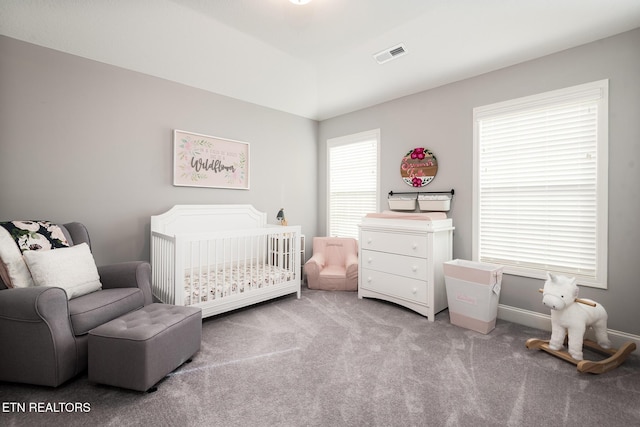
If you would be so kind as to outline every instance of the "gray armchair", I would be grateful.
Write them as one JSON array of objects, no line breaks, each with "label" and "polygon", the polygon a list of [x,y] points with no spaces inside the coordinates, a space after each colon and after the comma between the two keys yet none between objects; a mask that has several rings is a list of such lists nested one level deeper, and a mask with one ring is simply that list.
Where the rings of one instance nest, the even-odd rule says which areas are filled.
[{"label": "gray armchair", "polygon": [[[56,387],[85,370],[87,366],[88,348],[88,332],[98,326],[151,303],[150,266],[148,262],[136,261],[98,267],[102,289],[70,300],[62,288],[54,287],[36,287],[8,289],[4,282],[0,280],[0,381],[18,382]],[[61,226],[70,246],[85,242],[90,246],[89,234],[83,224],[75,222]]]}]

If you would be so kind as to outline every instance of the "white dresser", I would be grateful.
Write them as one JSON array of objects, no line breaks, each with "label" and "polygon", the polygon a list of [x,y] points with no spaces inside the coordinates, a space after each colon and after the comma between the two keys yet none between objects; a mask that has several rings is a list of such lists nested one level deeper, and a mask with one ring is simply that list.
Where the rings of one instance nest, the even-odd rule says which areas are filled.
[{"label": "white dresser", "polygon": [[417,219],[404,219],[380,214],[375,217],[365,217],[359,227],[359,262],[358,297],[376,298],[399,304],[426,316],[430,321],[434,321],[434,315],[447,307],[447,300],[442,263],[452,259],[452,240],[454,227],[450,218],[433,220]]}]

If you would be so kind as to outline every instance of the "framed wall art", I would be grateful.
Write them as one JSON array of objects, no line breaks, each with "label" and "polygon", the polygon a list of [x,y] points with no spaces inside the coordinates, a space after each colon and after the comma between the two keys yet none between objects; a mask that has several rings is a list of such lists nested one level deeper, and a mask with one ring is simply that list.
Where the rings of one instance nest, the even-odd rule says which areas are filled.
[{"label": "framed wall art", "polygon": [[411,150],[402,158],[400,171],[403,181],[407,184],[414,187],[423,187],[430,183],[434,178],[437,172],[438,168],[437,160],[431,151],[423,147],[419,147]]},{"label": "framed wall art", "polygon": [[178,130],[174,130],[174,186],[186,186],[237,189],[249,189],[249,143]]}]

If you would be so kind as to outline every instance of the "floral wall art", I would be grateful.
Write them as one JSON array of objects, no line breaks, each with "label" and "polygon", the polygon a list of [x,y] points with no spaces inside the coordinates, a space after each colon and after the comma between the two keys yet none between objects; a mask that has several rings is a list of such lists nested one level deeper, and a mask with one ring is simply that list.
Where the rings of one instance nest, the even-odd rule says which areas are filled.
[{"label": "floral wall art", "polygon": [[174,134],[174,186],[188,186],[237,189],[249,189],[249,147],[248,143],[188,132],[175,129]]},{"label": "floral wall art", "polygon": [[423,147],[419,147],[411,150],[404,156],[401,162],[401,176],[404,182],[409,185],[415,187],[423,187],[430,183],[434,178],[438,170],[437,160],[434,154],[429,150]]}]

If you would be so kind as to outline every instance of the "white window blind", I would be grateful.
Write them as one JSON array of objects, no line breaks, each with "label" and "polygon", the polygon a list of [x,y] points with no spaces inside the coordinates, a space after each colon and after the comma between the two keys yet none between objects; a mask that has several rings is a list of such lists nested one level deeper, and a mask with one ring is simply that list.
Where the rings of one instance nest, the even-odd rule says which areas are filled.
[{"label": "white window blind", "polygon": [[606,288],[607,242],[607,100],[608,84],[607,80],[474,109],[474,162],[476,169],[474,184],[474,259],[504,265],[507,273],[543,278],[547,271],[576,276],[580,284]]},{"label": "white window blind", "polygon": [[329,140],[327,145],[328,149],[328,224],[327,228],[329,236],[349,237],[358,238],[358,225],[365,214],[377,211],[378,201],[378,149],[379,131],[376,130]]}]

